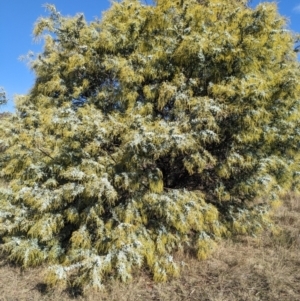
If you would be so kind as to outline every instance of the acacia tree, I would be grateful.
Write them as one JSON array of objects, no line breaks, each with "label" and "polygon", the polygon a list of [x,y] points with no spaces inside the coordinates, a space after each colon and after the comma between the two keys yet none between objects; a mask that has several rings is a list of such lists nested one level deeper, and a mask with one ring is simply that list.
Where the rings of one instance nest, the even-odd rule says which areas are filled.
[{"label": "acacia tree", "polygon": [[36,76],[35,83],[29,94],[16,99],[16,111],[2,139],[6,149],[0,156],[1,176],[9,183],[8,188],[0,191],[1,200],[0,231],[2,246],[10,259],[26,267],[39,265],[46,262],[50,267],[46,279],[49,284],[61,283],[78,286],[100,288],[108,276],[128,281],[136,269],[145,266],[158,282],[179,274],[178,266],[171,255],[179,249],[193,248],[200,260],[206,257],[219,238],[240,233],[254,234],[270,224],[269,209],[272,202],[276,202],[282,193],[292,188],[297,190],[299,163],[299,63],[293,50],[294,38],[273,3],[262,3],[254,9],[247,6],[247,1],[219,0],[198,1],[194,0],[157,0],[154,6],[144,5],[137,0],[126,0],[119,3],[115,2],[100,20],[88,24],[82,15],[62,17],[54,6],[48,5],[50,15],[37,21],[34,31],[35,37],[45,37],[44,51],[30,62]]}]

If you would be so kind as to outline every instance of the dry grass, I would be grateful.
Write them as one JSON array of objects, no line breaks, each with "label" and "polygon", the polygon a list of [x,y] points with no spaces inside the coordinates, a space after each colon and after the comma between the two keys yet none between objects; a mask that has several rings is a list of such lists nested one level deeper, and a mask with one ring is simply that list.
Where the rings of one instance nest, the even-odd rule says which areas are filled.
[{"label": "dry grass", "polygon": [[78,295],[74,292],[60,291],[59,289],[47,290],[42,280],[43,268],[28,270],[23,272],[18,268],[7,264],[4,258],[0,262],[0,300],[6,301],[37,300],[41,301],[60,300],[105,300],[109,301],[158,300],[168,301],[185,300],[190,301],[194,300],[201,301],[268,301],[300,301],[300,199],[288,194],[283,206],[276,211],[275,218],[277,223],[282,229],[279,235],[274,236],[270,233],[264,233],[258,240],[251,237],[242,237],[232,241],[223,241],[210,259],[200,262],[185,255],[177,255],[177,260],[183,260],[187,263],[182,268],[182,276],[178,279],[169,282],[165,284],[155,284],[143,271],[130,285],[124,285],[116,282],[110,283],[107,292],[97,293],[93,292],[87,293],[85,297]]}]

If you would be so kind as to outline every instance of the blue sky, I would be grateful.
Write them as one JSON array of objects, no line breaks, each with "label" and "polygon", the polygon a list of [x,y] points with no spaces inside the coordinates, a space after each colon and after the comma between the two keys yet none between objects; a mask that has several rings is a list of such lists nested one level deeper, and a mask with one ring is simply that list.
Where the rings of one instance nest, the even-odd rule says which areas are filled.
[{"label": "blue sky", "polygon": [[[13,96],[16,94],[26,94],[32,86],[34,82],[34,73],[30,71],[25,62],[19,60],[20,56],[25,55],[30,51],[37,52],[41,52],[42,46],[42,42],[38,43],[33,42],[32,32],[34,24],[38,17],[47,15],[43,4],[48,3],[54,4],[61,14],[73,16],[77,13],[84,13],[86,20],[91,21],[96,18],[101,18],[101,13],[109,8],[111,4],[109,0],[32,0],[28,1],[22,0],[0,0],[0,36],[1,40],[0,53],[0,65],[1,69],[0,76],[0,85],[6,90],[9,100],[8,104],[0,108],[0,112],[9,110],[13,111]],[[300,32],[300,0],[283,0],[277,1],[280,13],[290,19],[289,28],[294,31]],[[267,2],[260,0],[252,0],[251,6],[255,6],[261,2]],[[148,3],[152,2],[148,0]]]}]

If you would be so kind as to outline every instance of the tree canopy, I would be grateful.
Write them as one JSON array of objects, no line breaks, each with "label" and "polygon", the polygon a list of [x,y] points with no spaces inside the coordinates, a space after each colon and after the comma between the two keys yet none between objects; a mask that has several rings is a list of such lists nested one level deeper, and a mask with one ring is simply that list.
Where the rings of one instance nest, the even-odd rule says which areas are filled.
[{"label": "tree canopy", "polygon": [[0,89],[0,105],[5,104],[7,101],[6,94],[3,88],[1,86]]},{"label": "tree canopy", "polygon": [[261,3],[255,8],[248,7],[247,1],[219,0],[157,0],[153,6],[144,5],[139,0],[126,0],[119,2],[113,2],[111,8],[103,14],[102,18],[88,24],[82,14],[64,18],[53,5],[48,5],[49,16],[38,20],[34,29],[35,38],[44,38],[44,50],[31,60],[30,64],[36,75],[35,83],[29,94],[16,98],[16,112],[2,128],[0,139],[6,150],[0,154],[1,176],[9,186],[0,190],[0,236],[3,243],[1,247],[8,254],[8,258],[26,267],[39,265],[46,262],[50,267],[46,279],[49,284],[61,283],[76,286],[101,288],[109,276],[124,281],[130,280],[136,268],[146,267],[157,281],[164,281],[179,274],[179,266],[173,258],[174,251],[192,249],[200,260],[206,258],[220,238],[243,233],[254,234],[271,225],[270,208],[289,189],[297,190],[299,181],[299,65],[294,48],[295,36],[286,28],[286,20],[280,16],[274,3]]}]

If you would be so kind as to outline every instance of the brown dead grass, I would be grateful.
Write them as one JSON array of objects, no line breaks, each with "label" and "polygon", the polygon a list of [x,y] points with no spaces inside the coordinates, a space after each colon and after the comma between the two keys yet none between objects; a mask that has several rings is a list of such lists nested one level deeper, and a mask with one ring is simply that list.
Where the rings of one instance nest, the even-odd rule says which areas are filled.
[{"label": "brown dead grass", "polygon": [[195,301],[300,301],[300,199],[290,194],[285,198],[284,205],[275,212],[275,221],[282,229],[279,234],[275,236],[267,232],[259,238],[245,237],[238,237],[235,241],[229,240],[221,242],[212,257],[204,261],[199,261],[186,255],[177,254],[176,259],[186,263],[182,268],[182,273],[180,278],[164,284],[153,283],[146,273],[141,272],[129,286],[116,282],[110,283],[106,292],[88,292],[84,297],[76,292],[62,291],[58,289],[48,291],[42,279],[43,268],[22,271],[18,268],[8,264],[3,257],[0,261],[0,301],[27,301],[73,300],[77,301],[81,300],[132,301],[137,300],[174,301],[178,300]]}]

